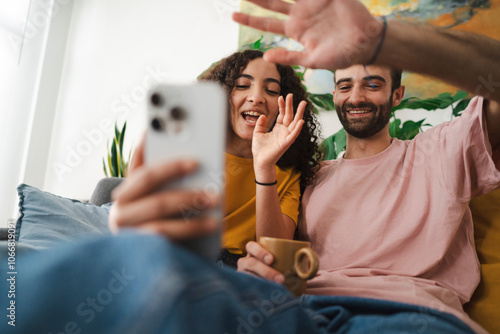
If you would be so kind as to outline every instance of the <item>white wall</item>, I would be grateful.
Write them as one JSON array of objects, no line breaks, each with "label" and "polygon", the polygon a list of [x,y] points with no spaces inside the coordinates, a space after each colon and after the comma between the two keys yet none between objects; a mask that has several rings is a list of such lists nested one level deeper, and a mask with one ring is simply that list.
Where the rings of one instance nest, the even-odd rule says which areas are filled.
[{"label": "white wall", "polygon": [[159,81],[180,82],[191,81],[212,63],[237,49],[238,26],[230,20],[230,10],[236,10],[234,0],[221,7],[223,0],[211,1],[202,0],[180,1],[148,0],[124,3],[120,0],[81,0],[74,3],[55,119],[43,188],[58,195],[81,199],[88,199],[97,181],[104,176],[102,169],[102,159],[106,153],[106,140],[112,137],[112,128],[116,119],[121,125],[126,119],[128,124],[125,146],[127,152],[138,140],[143,128],[145,89]]}]

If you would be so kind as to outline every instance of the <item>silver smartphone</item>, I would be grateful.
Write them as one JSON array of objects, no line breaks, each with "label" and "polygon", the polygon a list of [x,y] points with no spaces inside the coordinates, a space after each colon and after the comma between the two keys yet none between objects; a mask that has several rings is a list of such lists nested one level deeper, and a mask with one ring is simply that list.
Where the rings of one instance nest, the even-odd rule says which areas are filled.
[{"label": "silver smartphone", "polygon": [[[224,154],[227,124],[227,111],[228,99],[226,93],[218,84],[211,82],[204,82],[188,85],[159,85],[150,90],[148,102],[146,141],[144,154],[146,164],[164,161],[171,161],[182,158],[194,158],[201,164],[196,173],[162,187],[169,189],[187,189],[218,193],[223,198],[224,186]],[[215,259],[220,249],[222,227],[215,235],[191,241],[183,245],[189,249],[209,259]],[[199,214],[199,208],[194,205],[180,208],[182,216],[188,224],[190,216]],[[220,205],[208,213],[222,223],[223,213],[223,200]]]}]

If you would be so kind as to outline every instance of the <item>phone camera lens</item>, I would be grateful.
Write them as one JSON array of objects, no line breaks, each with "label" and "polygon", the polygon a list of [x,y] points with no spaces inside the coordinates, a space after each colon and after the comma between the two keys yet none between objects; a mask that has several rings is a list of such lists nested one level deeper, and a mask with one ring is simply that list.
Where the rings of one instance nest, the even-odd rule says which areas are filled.
[{"label": "phone camera lens", "polygon": [[163,104],[163,100],[160,94],[158,93],[153,93],[151,96],[151,102],[153,105],[158,107],[162,105]]},{"label": "phone camera lens", "polygon": [[172,119],[176,120],[177,121],[184,120],[186,117],[186,113],[183,108],[178,107],[174,107],[171,111],[171,115]]},{"label": "phone camera lens", "polygon": [[158,118],[154,118],[151,122],[151,124],[152,128],[156,131],[162,131],[164,129],[164,125],[162,120]]}]

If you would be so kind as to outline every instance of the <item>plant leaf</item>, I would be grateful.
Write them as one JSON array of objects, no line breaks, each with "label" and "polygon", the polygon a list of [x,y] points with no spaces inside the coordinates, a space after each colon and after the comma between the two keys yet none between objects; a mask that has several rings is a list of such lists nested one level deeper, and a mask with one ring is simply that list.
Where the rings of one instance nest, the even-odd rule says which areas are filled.
[{"label": "plant leaf", "polygon": [[401,136],[401,128],[400,130],[401,120],[399,119],[394,119],[389,125],[389,129],[390,135],[391,137],[400,138]]},{"label": "plant leaf", "polygon": [[453,113],[452,111],[454,117],[457,117],[461,115],[463,111],[464,110],[466,109],[471,99],[469,98],[461,100],[453,109]]},{"label": "plant leaf", "polygon": [[438,96],[433,98],[421,99],[414,97],[407,98],[402,100],[400,104],[392,109],[394,113],[394,111],[402,109],[424,109],[430,111],[437,109],[444,109],[450,106],[455,102],[464,98],[468,95],[467,92],[458,89],[454,96],[447,92],[439,94]]},{"label": "plant leaf", "polygon": [[109,139],[107,142],[107,153],[108,167],[110,175],[111,176],[113,176],[112,165],[111,159],[112,160],[111,156],[111,152],[109,146]]},{"label": "plant leaf", "polygon": [[453,99],[455,102],[466,98],[469,94],[465,91],[461,90],[457,90],[456,94],[453,97]]},{"label": "plant leaf", "polygon": [[119,142],[119,148],[120,156],[123,156],[123,146],[124,140],[126,129],[127,122],[125,122],[120,133]]},{"label": "plant leaf", "polygon": [[261,42],[263,39],[263,35],[261,35],[261,36],[258,40],[253,43],[252,48],[252,49],[257,50],[259,50],[261,47]]},{"label": "plant leaf", "polygon": [[114,138],[114,145],[116,149],[116,175],[117,177],[121,177],[121,160],[122,160],[120,152],[118,148],[119,146],[118,139],[116,138]]},{"label": "plant leaf", "polygon": [[333,101],[333,95],[331,94],[316,94],[308,93],[309,98],[313,104],[317,106],[322,109],[329,111],[330,110],[335,110],[335,105]]},{"label": "plant leaf", "polygon": [[111,176],[116,177],[118,176],[117,154],[116,142],[116,138],[115,138],[112,143],[111,150],[111,165],[110,163],[111,171]]},{"label": "plant leaf", "polygon": [[398,139],[405,140],[410,140],[414,138],[421,130],[422,125],[425,120],[426,119],[422,119],[422,120],[415,122],[410,120],[405,122],[402,127],[400,137],[398,137]]},{"label": "plant leaf", "polygon": [[343,128],[337,132],[334,139],[335,145],[335,149],[338,157],[338,154],[346,149],[346,133],[344,129]]},{"label": "plant leaf", "polygon": [[334,139],[335,135],[332,135],[324,140],[320,145],[320,148],[323,154],[322,159],[325,160],[329,160],[336,159],[337,155],[337,153],[335,147]]},{"label": "plant leaf", "polygon": [[109,177],[106,169],[105,159],[104,158],[102,159],[103,165],[103,170],[106,177]]},{"label": "plant leaf", "polygon": [[345,150],[346,140],[346,134],[343,128],[336,133],[327,138],[322,142],[320,146],[323,153],[323,160],[330,160],[338,158],[339,153]]},{"label": "plant leaf", "polygon": [[115,137],[117,140],[120,136],[120,133],[117,127],[117,122],[115,122],[115,128],[114,126],[115,133]]}]

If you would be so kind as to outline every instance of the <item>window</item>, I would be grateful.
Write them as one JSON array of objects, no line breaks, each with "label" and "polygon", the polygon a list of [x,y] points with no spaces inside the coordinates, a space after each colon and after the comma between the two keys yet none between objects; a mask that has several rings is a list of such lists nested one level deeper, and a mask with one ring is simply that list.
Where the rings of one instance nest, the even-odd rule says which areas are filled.
[{"label": "window", "polygon": [[25,28],[30,4],[30,0],[0,0],[0,51],[0,66],[5,66],[6,61],[10,63],[15,59],[18,63],[22,50]]},{"label": "window", "polygon": [[6,226],[8,218],[16,218],[16,208],[17,200],[16,187],[19,182],[22,173],[26,142],[31,126],[30,122],[33,102],[36,90],[37,75],[44,43],[39,41],[43,41],[44,36],[40,36],[37,40],[31,40],[29,47],[25,40],[25,31],[28,24],[31,4],[39,0],[0,0],[0,74],[0,124],[0,150],[2,158],[2,164],[0,164],[0,226]]}]

